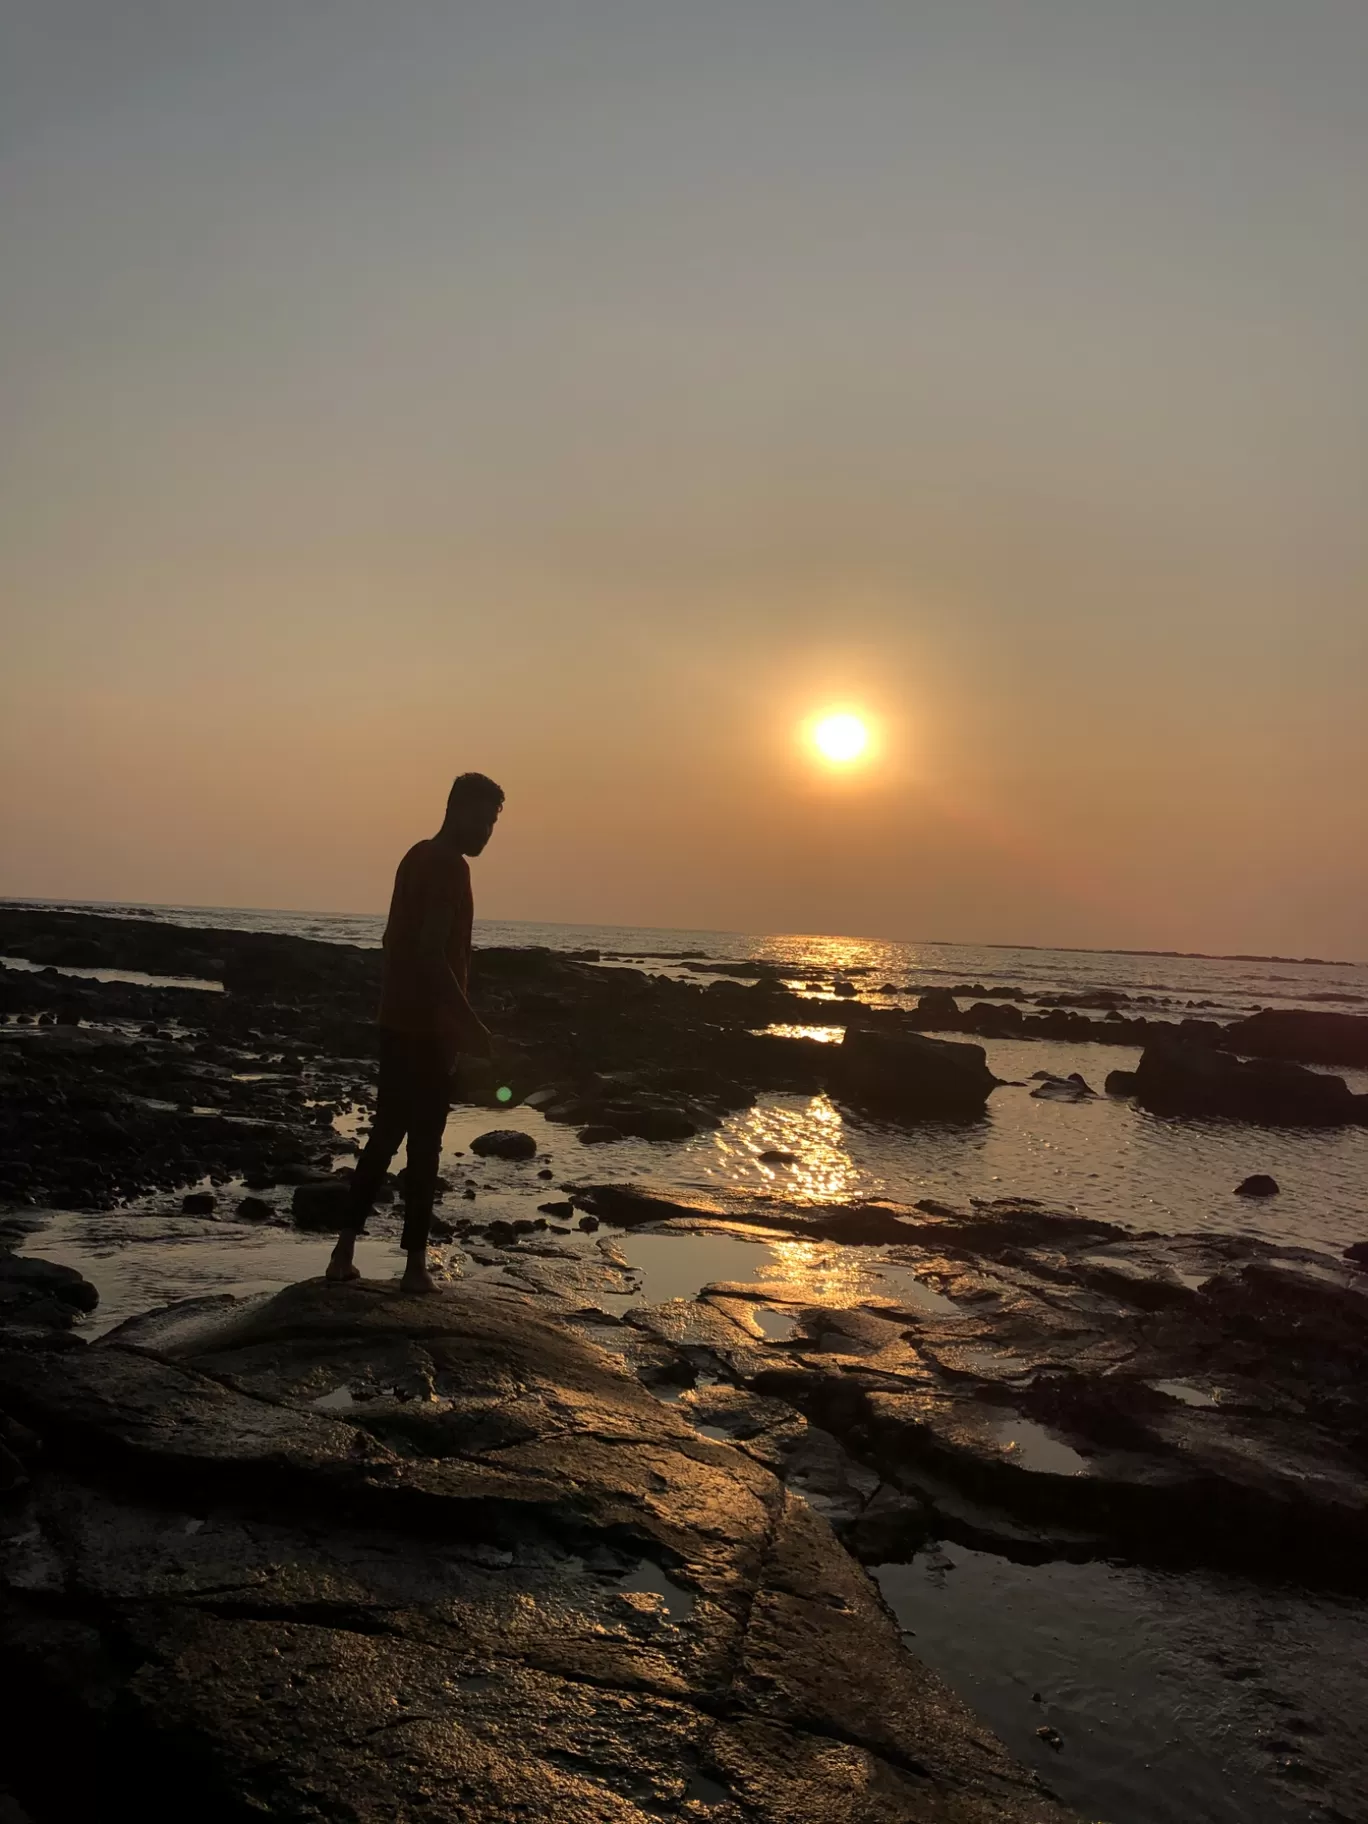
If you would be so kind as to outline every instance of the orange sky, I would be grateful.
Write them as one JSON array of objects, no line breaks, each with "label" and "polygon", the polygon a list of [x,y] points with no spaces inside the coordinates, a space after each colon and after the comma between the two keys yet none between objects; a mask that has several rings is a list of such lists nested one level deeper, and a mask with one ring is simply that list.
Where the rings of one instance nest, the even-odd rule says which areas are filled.
[{"label": "orange sky", "polygon": [[[173,16],[71,0],[17,8],[1,68],[0,373],[8,429],[0,453],[0,894],[382,910],[398,852],[434,827],[451,773],[479,766],[507,786],[507,817],[478,872],[486,916],[874,935],[1368,956],[1368,615],[1365,610],[1368,250],[1361,219],[1368,12],[1333,0],[1163,0],[1122,10],[1051,0],[907,10],[871,0],[705,0],[677,9],[592,0],[501,8],[240,5]],[[795,735],[813,709],[838,701],[867,707],[884,735],[876,762],[844,782],[814,768]]]}]

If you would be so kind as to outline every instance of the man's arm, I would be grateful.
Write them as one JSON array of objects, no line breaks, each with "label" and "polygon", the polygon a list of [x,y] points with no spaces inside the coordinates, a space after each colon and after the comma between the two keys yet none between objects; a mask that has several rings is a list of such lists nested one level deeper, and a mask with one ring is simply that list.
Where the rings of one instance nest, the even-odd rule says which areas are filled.
[{"label": "man's arm", "polygon": [[447,949],[456,914],[450,905],[436,904],[426,911],[419,933],[418,956],[424,980],[438,1008],[456,1027],[462,1049],[474,1055],[487,1057],[490,1053],[491,1035],[471,1006],[468,998],[450,965]]}]

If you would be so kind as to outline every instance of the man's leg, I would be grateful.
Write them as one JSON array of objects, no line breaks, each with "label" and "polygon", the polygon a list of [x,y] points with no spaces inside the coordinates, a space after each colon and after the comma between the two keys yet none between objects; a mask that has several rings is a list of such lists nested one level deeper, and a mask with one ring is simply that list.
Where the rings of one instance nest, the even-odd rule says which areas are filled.
[{"label": "man's leg", "polygon": [[412,1293],[436,1290],[425,1261],[444,1131],[450,1104],[450,1064],[441,1041],[432,1040],[415,1066],[404,1183],[405,1219],[401,1243],[408,1257],[401,1288]]},{"label": "man's leg", "polygon": [[381,1030],[376,1110],[371,1133],[356,1166],[338,1241],[326,1270],[326,1277],[337,1282],[359,1278],[353,1259],[355,1243],[366,1223],[377,1193],[409,1126],[413,1072],[400,1035]]}]

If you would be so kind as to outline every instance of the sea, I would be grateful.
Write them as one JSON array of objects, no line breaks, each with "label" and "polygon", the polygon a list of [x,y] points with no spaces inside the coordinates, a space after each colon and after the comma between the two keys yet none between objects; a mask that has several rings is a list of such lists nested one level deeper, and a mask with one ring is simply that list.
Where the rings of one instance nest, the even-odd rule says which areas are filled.
[{"label": "sea", "polygon": [[[1139,1050],[1102,1042],[986,1039],[988,1064],[1007,1085],[993,1094],[985,1121],[971,1128],[904,1128],[848,1120],[826,1097],[774,1096],[699,1138],[615,1160],[680,1192],[757,1191],[809,1201],[1026,1196],[1138,1229],[1250,1233],[1277,1242],[1334,1251],[1368,1238],[1368,1127],[1320,1131],[1158,1117],[1101,1093],[1108,1071],[1134,1068]],[[594,954],[603,967],[630,967],[704,983],[718,979],[748,980],[747,963],[773,969],[814,1004],[814,1021],[766,1029],[833,1040],[841,1031],[815,1018],[841,976],[874,1006],[909,1007],[930,987],[1017,988],[1027,1009],[1058,996],[1124,995],[1122,1010],[1160,1018],[1236,1019],[1261,1008],[1302,1007],[1368,1015],[1368,962],[909,942],[831,935],[791,935],[484,920],[476,923],[475,946],[541,946],[565,954]],[[199,927],[283,933],[334,943],[379,947],[385,918],[372,914],[68,902],[7,902],[36,904]],[[1062,1077],[1078,1071],[1098,1094],[1080,1103],[1059,1103],[1034,1096],[1042,1070]],[[1270,1173],[1282,1187],[1277,1197],[1255,1201],[1234,1192],[1253,1173]],[[792,1167],[764,1165],[758,1155],[773,1149],[795,1154]],[[1354,1089],[1368,1092],[1368,1071],[1338,1070]]]}]

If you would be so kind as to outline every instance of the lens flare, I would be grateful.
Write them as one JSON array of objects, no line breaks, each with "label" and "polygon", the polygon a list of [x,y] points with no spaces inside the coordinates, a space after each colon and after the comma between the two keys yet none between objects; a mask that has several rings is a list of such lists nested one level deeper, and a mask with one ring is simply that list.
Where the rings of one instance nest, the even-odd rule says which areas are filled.
[{"label": "lens flare", "polygon": [[860,758],[869,746],[869,732],[866,725],[858,716],[848,713],[838,713],[822,717],[812,728],[812,741],[818,752],[829,762],[836,765],[847,765]]}]

